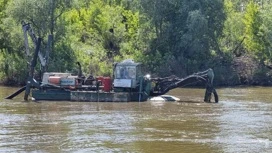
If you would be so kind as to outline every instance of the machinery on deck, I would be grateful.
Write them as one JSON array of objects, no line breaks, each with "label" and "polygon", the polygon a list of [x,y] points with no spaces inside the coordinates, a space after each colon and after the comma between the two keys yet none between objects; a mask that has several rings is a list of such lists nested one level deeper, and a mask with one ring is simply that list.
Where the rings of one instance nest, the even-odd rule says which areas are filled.
[{"label": "machinery on deck", "polygon": [[[25,39],[26,54],[28,58],[30,55],[28,44],[27,32],[29,34],[34,44],[35,50],[32,58],[29,58],[29,73],[26,85],[5,99],[11,99],[25,90],[24,100],[28,100],[29,93],[32,93],[32,97],[36,100],[59,100],[82,101],[106,101],[110,102],[131,101],[146,101],[149,97],[163,95],[174,88],[183,87],[192,83],[201,82],[206,85],[206,90],[204,100],[206,102],[211,102],[211,96],[213,93],[215,102],[218,102],[218,96],[216,91],[213,86],[213,82],[214,74],[212,68],[202,72],[195,73],[184,78],[179,78],[174,76],[163,78],[151,78],[150,75],[143,75],[141,68],[141,63],[137,63],[129,59],[119,63],[114,64],[114,73],[112,78],[99,76],[98,77],[90,76],[86,78],[82,75],[81,66],[79,62],[77,63],[79,71],[78,75],[73,75],[70,73],[46,72],[46,68],[48,63],[50,46],[53,37],[49,35],[45,55],[42,55],[41,49],[41,38],[37,39],[29,24],[22,23]],[[37,81],[34,77],[34,72],[38,57],[40,61],[42,74],[41,81]]]}]

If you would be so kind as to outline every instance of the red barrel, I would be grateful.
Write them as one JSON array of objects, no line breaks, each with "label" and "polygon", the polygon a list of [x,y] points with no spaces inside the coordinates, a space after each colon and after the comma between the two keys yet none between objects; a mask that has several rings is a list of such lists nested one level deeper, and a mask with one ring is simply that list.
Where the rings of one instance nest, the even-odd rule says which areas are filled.
[{"label": "red barrel", "polygon": [[97,75],[96,80],[100,82],[100,86],[103,86],[104,79],[103,81],[104,77],[102,76],[98,76]]},{"label": "red barrel", "polygon": [[111,78],[109,77],[104,77],[103,80],[104,88],[103,86],[103,91],[108,92],[112,91],[111,90],[111,84],[112,86],[111,82]]}]

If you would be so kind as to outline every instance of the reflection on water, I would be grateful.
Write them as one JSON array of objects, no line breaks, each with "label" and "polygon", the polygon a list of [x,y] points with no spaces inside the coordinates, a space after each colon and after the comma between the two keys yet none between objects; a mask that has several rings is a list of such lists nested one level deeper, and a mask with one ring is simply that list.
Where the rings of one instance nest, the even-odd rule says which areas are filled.
[{"label": "reflection on water", "polygon": [[135,102],[123,103],[105,103],[57,102],[24,102],[22,96],[12,100],[8,100],[2,99],[16,89],[10,88],[0,87],[0,116],[1,120],[0,125],[0,152],[54,152],[144,152],[148,153],[159,152],[257,152],[272,152],[272,88],[227,88],[218,90],[220,101],[218,104],[211,103],[203,103],[204,90],[200,89],[177,89],[168,93],[181,99],[183,102],[147,102],[139,103]]}]

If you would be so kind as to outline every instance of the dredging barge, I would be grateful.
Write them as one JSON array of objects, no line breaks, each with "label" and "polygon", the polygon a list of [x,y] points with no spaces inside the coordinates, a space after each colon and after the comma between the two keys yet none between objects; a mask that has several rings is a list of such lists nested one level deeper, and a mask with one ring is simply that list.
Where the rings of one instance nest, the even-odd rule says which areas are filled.
[{"label": "dredging barge", "polygon": [[[195,73],[184,78],[180,78],[173,76],[162,78],[151,78],[150,75],[143,75],[141,67],[142,67],[141,63],[137,63],[130,59],[114,64],[113,77],[105,77],[101,76],[95,77],[91,75],[85,78],[82,74],[81,66],[78,61],[78,75],[73,75],[70,73],[46,72],[46,68],[48,63],[49,50],[47,46],[46,54],[43,56],[40,50],[41,42],[41,38],[37,38],[34,33],[29,24],[22,23],[25,39],[25,44],[27,57],[30,55],[29,51],[27,33],[31,38],[35,47],[33,55],[29,62],[29,74],[26,85],[5,99],[11,99],[25,91],[24,100],[28,100],[29,95],[31,94],[33,99],[38,100],[52,100],[57,101],[61,100],[70,101],[97,102],[122,102],[145,101],[150,97],[163,95],[172,89],[185,86],[192,83],[201,82],[206,86],[206,90],[204,98],[205,103],[211,101],[212,93],[214,96],[214,101],[218,103],[218,96],[213,84],[214,74],[212,68],[202,72]],[[37,63],[37,59],[39,59],[42,67],[43,75],[38,82],[34,77],[34,71]],[[53,36],[49,36],[47,44],[49,47]]]}]

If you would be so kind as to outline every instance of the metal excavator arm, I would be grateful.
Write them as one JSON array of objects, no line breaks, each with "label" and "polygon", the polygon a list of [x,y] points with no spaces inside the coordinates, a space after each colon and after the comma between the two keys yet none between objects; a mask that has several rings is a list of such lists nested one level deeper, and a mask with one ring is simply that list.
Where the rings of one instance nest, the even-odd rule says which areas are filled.
[{"label": "metal excavator arm", "polygon": [[[37,59],[39,58],[41,64],[42,70],[42,74],[45,70],[46,71],[48,63],[49,57],[50,46],[51,46],[53,38],[52,35],[49,35],[48,38],[48,43],[47,43],[45,56],[42,55],[41,50],[41,43],[42,39],[41,38],[37,38],[34,32],[29,23],[24,23],[26,22],[22,21],[22,27],[24,35],[24,40],[26,52],[27,59],[29,64],[29,69],[27,81],[25,86],[21,88],[14,93],[5,98],[7,99],[11,99],[15,97],[24,91],[25,91],[25,94],[24,99],[27,100],[30,93],[31,88],[39,88],[40,86],[39,82],[38,82],[34,79],[34,75],[35,67],[37,64]],[[28,38],[28,34],[31,39],[35,48],[35,50],[32,54],[33,57],[31,59],[31,53],[29,47]]]},{"label": "metal excavator arm", "polygon": [[208,70],[202,72],[198,72],[188,76],[184,78],[179,78],[175,76],[173,76],[162,78],[152,78],[151,81],[155,83],[155,87],[153,89],[150,94],[152,96],[157,96],[162,95],[173,89],[180,87],[183,87],[194,83],[201,82],[206,84],[206,90],[204,100],[206,102],[210,102],[211,100],[211,95],[213,92],[215,102],[218,102],[218,95],[213,85],[214,73],[212,69],[208,69]]},{"label": "metal excavator arm", "polygon": [[[30,25],[30,23],[25,23],[23,20],[22,23],[22,27],[24,35],[24,39],[25,47],[26,54],[29,59],[30,55],[31,57],[29,49],[28,36],[30,37],[32,41],[35,48],[37,48],[38,43],[38,39],[35,34],[33,30]],[[52,43],[52,39],[53,39],[52,35],[48,35],[48,42],[46,47],[46,51],[45,55],[42,55],[42,54],[39,47],[38,56],[42,67],[46,72],[46,67],[48,63],[49,57],[50,47]]]}]

